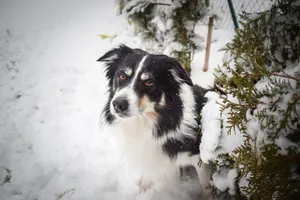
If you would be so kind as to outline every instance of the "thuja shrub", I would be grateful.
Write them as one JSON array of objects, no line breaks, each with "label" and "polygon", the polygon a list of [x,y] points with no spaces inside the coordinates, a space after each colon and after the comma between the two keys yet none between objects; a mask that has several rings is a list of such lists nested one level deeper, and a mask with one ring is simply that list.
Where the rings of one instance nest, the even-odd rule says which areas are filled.
[{"label": "thuja shrub", "polygon": [[238,30],[231,43],[226,46],[226,59],[216,72],[218,85],[226,95],[220,95],[221,112],[227,112],[226,123],[222,128],[226,130],[227,134],[234,134],[238,131],[244,138],[242,144],[230,152],[219,154],[218,158],[212,161],[214,165],[214,174],[219,174],[223,169],[230,170],[234,169],[237,173],[234,182],[234,187],[220,190],[212,181],[211,187],[215,196],[220,196],[224,198],[268,200],[273,199],[297,199],[300,195],[300,93],[300,0],[277,0],[269,11],[252,14],[242,13],[242,29]]}]

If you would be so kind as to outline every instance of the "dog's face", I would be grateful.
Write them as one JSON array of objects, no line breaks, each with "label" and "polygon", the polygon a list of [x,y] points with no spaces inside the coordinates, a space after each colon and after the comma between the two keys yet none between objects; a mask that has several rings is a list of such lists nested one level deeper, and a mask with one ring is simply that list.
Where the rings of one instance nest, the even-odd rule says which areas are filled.
[{"label": "dog's face", "polygon": [[174,115],[173,110],[182,108],[182,102],[179,96],[180,88],[181,84],[193,85],[190,79],[177,61],[164,55],[156,55],[150,54],[138,49],[132,49],[123,45],[108,52],[97,60],[105,62],[107,67],[106,71],[106,75],[109,81],[109,88],[110,96],[105,111],[106,118],[111,122],[115,119],[124,120],[133,117],[142,115],[152,120],[156,120],[163,115]]}]

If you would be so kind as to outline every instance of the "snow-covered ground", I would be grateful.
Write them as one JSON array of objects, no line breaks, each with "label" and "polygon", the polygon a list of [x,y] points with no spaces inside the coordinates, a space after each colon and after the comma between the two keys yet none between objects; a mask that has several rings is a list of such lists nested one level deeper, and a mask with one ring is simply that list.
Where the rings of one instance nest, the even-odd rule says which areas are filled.
[{"label": "snow-covered ground", "polygon": [[[192,199],[193,194],[194,182],[175,183],[167,186],[160,191],[150,191],[144,194],[135,196],[137,189],[134,174],[124,167],[119,158],[118,149],[110,139],[110,132],[99,129],[99,120],[100,112],[105,100],[105,82],[102,65],[96,61],[103,53],[119,43],[124,43],[132,47],[143,47],[138,37],[134,37],[127,21],[124,17],[116,15],[116,7],[112,1],[101,0],[73,1],[43,1],[37,0],[21,1],[1,0],[0,5],[0,200],[21,200],[83,199],[96,200],[145,199]],[[192,77],[195,82],[204,85],[211,85],[213,81],[212,68],[206,73],[202,73],[204,50],[195,54],[192,69]],[[231,38],[232,33],[219,30],[214,31],[210,65],[212,67],[221,62],[224,52],[217,51]],[[207,31],[203,25],[198,25],[195,31],[205,37]],[[115,39],[101,39],[98,34],[117,35]]]}]

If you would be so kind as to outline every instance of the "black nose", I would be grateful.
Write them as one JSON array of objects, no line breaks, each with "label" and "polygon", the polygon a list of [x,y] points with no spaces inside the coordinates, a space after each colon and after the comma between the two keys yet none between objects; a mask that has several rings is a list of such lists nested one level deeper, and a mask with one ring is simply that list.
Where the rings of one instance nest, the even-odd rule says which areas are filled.
[{"label": "black nose", "polygon": [[129,106],[128,101],[126,99],[122,98],[118,98],[114,100],[113,103],[114,109],[118,112],[123,112],[127,110]]}]

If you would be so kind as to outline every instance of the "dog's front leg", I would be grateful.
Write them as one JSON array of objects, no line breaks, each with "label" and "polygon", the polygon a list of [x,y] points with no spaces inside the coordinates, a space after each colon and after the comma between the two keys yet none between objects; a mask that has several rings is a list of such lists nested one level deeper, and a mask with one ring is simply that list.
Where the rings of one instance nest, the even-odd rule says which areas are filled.
[{"label": "dog's front leg", "polygon": [[197,165],[195,167],[199,179],[201,190],[201,197],[204,199],[206,199],[210,197],[211,196],[211,192],[208,188],[211,175],[212,171],[211,166],[212,165],[208,164],[202,162],[201,166]]},{"label": "dog's front leg", "polygon": [[201,195],[202,199],[206,199],[209,198],[211,193],[209,189],[208,188],[211,175],[212,171],[211,166],[210,164],[204,164],[206,163],[202,162],[201,166],[198,165],[200,157],[199,154],[191,156],[190,155],[185,153],[186,154],[179,154],[177,158],[177,164],[180,166],[193,166],[195,169],[197,173],[199,179],[201,190]]},{"label": "dog's front leg", "polygon": [[152,188],[153,184],[153,182],[149,179],[143,176],[142,176],[139,181],[138,184],[140,192],[141,193],[143,193]]}]

